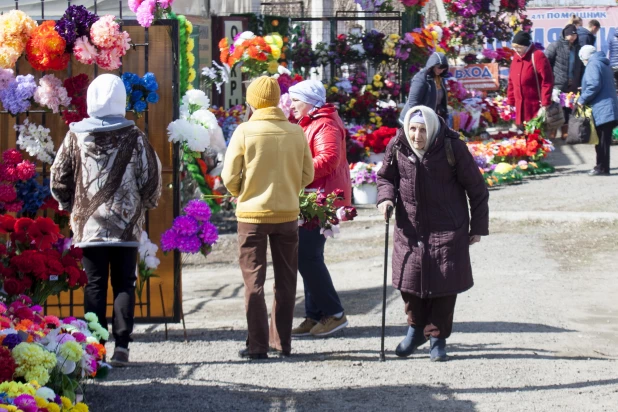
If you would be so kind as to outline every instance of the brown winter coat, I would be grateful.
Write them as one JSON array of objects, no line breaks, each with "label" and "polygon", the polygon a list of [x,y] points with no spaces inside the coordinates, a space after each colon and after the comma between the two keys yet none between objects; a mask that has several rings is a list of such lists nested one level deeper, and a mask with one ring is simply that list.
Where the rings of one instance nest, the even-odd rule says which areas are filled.
[{"label": "brown winter coat", "polygon": [[[412,293],[422,298],[432,298],[456,294],[467,290],[473,286],[472,273],[469,252],[469,235],[488,235],[488,190],[476,164],[465,143],[458,139],[457,133],[451,130],[441,121],[440,130],[433,143],[421,161],[413,152],[402,130],[388,145],[383,165],[378,174],[378,204],[389,199],[396,205],[392,279],[394,287],[404,292]],[[453,168],[448,163],[444,142],[446,138],[451,139],[456,164]],[[471,220],[469,216],[468,198],[470,202]]]}]

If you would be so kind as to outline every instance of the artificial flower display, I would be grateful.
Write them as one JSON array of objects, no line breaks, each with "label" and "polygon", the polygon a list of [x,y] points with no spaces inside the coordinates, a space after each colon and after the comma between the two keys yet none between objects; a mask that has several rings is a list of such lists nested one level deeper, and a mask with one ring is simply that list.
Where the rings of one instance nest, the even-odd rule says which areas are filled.
[{"label": "artificial flower display", "polygon": [[159,249],[157,245],[151,242],[146,231],[143,231],[141,237],[138,252],[139,252],[138,271],[138,278],[136,284],[136,294],[142,316],[143,316],[143,308],[142,299],[144,288],[148,283],[149,279],[159,277],[155,272],[160,264],[160,260],[156,256]]},{"label": "artificial flower display", "polygon": [[30,122],[27,117],[21,125],[15,125],[14,128],[19,135],[16,142],[20,149],[25,151],[31,156],[36,158],[40,161],[45,163],[52,164],[55,156],[55,152],[53,142],[50,135],[50,129],[44,127]]},{"label": "artificial flower display", "polygon": [[210,87],[215,84],[218,93],[221,93],[223,84],[229,82],[231,72],[230,67],[226,64],[220,64],[213,60],[212,62],[213,66],[203,68],[202,72],[202,76],[204,87]]},{"label": "artificial flower display", "polygon": [[51,74],[42,77],[39,81],[39,85],[34,94],[34,101],[40,105],[40,106],[50,110],[54,113],[58,113],[61,107],[67,107],[71,104],[71,100],[61,80]]},{"label": "artificial flower display", "polygon": [[139,117],[146,109],[148,104],[154,104],[158,102],[159,98],[157,91],[159,87],[155,75],[150,72],[146,73],[141,79],[136,73],[124,72],[121,77],[124,84],[127,96],[127,103],[126,110],[135,112]]},{"label": "artificial flower display", "polygon": [[120,26],[114,15],[105,15],[97,20],[91,25],[89,35],[84,35],[75,39],[73,50],[76,58],[79,62],[90,65],[95,63],[104,70],[115,70],[121,67],[121,59],[130,48],[131,39],[128,33],[120,30]]},{"label": "artificial flower display", "polygon": [[353,207],[342,207],[338,208],[335,203],[344,199],[344,194],[342,189],[337,189],[330,194],[314,191],[303,191],[300,195],[300,204],[299,225],[308,230],[312,230],[319,227],[320,233],[326,237],[332,237],[339,232],[339,223],[343,221],[352,221],[357,215],[357,210]]},{"label": "artificial flower display", "polygon": [[225,141],[228,142],[238,126],[242,123],[246,108],[244,105],[238,105],[230,108],[229,110],[222,107],[211,107],[210,110],[215,116],[219,126],[222,129]]},{"label": "artificial flower display", "polygon": [[250,31],[246,31],[236,36],[232,45],[229,45],[227,38],[222,39],[219,43],[220,55],[220,59],[222,63],[232,67],[237,64],[241,64],[241,71],[248,74],[252,78],[267,73],[273,74],[277,73],[279,65],[278,62],[281,52],[282,40],[280,35],[276,34],[271,34],[268,36],[270,44],[265,37],[257,36]]},{"label": "artificial flower display", "polygon": [[0,233],[8,234],[10,241],[0,246],[2,252],[0,262],[0,280],[7,300],[11,301],[21,294],[28,294],[36,304],[43,304],[50,295],[55,295],[61,292],[79,288],[87,284],[87,277],[81,266],[82,253],[80,249],[72,246],[62,237],[58,226],[51,218],[43,217],[32,219],[24,217],[17,219],[10,215],[1,215],[0,220]]},{"label": "artificial flower display", "polygon": [[33,31],[37,26],[36,22],[21,10],[12,10],[7,13],[0,15],[0,68],[8,69],[13,67],[25,49],[28,41]]},{"label": "artificial flower display", "polygon": [[200,253],[205,256],[211,253],[212,247],[218,240],[218,229],[209,221],[212,214],[212,211],[206,202],[202,200],[192,200],[184,207],[183,214],[175,219],[171,228],[164,232],[161,238],[161,249],[165,252],[176,250],[182,253],[189,253],[191,254]]},{"label": "artificial flower display", "polygon": [[19,75],[8,83],[4,89],[0,90],[0,100],[5,110],[14,116],[29,110],[31,106],[33,97],[37,88],[35,80],[32,75],[28,74],[29,75]]},{"label": "artificial flower display", "polygon": [[26,52],[28,61],[35,70],[41,71],[54,70],[58,71],[66,69],[70,60],[70,55],[66,49],[66,42],[55,29],[56,22],[50,20],[43,23],[33,30],[26,46]]},{"label": "artificial flower display", "polygon": [[210,134],[209,130],[215,129],[218,125],[217,120],[213,114],[209,111],[210,101],[203,91],[199,90],[188,90],[182,100],[180,111],[182,117],[169,124],[168,128],[169,142],[181,143],[185,152],[203,152],[210,144]]},{"label": "artificial flower display", "polygon": [[153,22],[164,17],[165,15],[170,13],[173,0],[129,0],[128,4],[131,11],[135,13],[138,23],[142,26],[147,28],[151,26]]},{"label": "artificial flower display", "polygon": [[[55,316],[44,316],[42,307],[34,303],[28,296],[20,295],[10,304],[0,303],[0,358],[4,367],[0,367],[0,410],[7,405],[19,406],[26,396],[35,397],[38,408],[30,409],[20,406],[23,411],[88,411],[87,405],[75,402],[77,393],[83,394],[88,380],[94,378],[103,379],[109,371],[109,366],[103,362],[106,352],[104,345],[99,342],[109,339],[109,334],[99,323],[97,316],[92,313],[87,313],[82,320],[71,317],[60,319]],[[16,382],[22,380],[29,383]]]},{"label": "artificial flower display", "polygon": [[363,185],[377,185],[377,173],[382,166],[381,162],[377,164],[373,164],[358,162],[350,165],[351,179],[353,187],[359,187]]}]

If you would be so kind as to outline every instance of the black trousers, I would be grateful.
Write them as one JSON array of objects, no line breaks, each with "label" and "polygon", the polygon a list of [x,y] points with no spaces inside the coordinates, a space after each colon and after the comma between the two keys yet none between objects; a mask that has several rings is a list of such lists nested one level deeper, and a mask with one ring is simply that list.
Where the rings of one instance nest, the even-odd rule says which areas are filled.
[{"label": "black trousers", "polygon": [[111,282],[114,300],[112,318],[112,330],[116,347],[128,348],[134,325],[135,291],[138,247],[118,247],[98,246],[83,248],[83,266],[88,278],[88,283],[85,288],[84,295],[84,304],[85,312],[92,312],[96,314],[101,325],[107,329],[108,325],[106,316],[108,283],[111,275]]},{"label": "black trousers", "polygon": [[600,143],[595,146],[596,154],[596,164],[595,169],[603,173],[610,173],[610,152],[612,137],[612,132],[617,122],[609,122],[596,127]]},{"label": "black trousers", "polygon": [[424,334],[427,338],[432,337],[446,339],[450,337],[452,331],[455,307],[457,295],[452,295],[435,298],[429,298],[423,299],[411,293],[401,292],[402,298],[405,304],[405,311],[407,315],[409,326],[423,328]]}]

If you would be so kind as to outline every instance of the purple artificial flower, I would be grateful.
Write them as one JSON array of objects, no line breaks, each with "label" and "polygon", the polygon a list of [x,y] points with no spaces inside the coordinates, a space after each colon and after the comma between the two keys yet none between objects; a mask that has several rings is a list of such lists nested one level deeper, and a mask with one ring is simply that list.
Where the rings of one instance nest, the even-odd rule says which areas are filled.
[{"label": "purple artificial flower", "polygon": [[198,237],[194,235],[188,236],[177,235],[176,240],[177,249],[183,253],[189,253],[191,254],[199,252],[202,246],[202,243]]},{"label": "purple artificial flower", "polygon": [[37,86],[33,76],[29,74],[27,75],[18,75],[15,80],[9,83],[6,88],[0,91],[0,99],[2,102],[3,107],[13,115],[25,112],[29,110],[31,106],[31,100],[37,88]]},{"label": "purple artificial flower", "polygon": [[19,344],[23,342],[22,338],[17,334],[7,334],[2,342],[2,346],[6,347],[10,350],[12,350]]},{"label": "purple artificial flower", "polygon": [[176,231],[172,229],[169,229],[162,234],[160,243],[162,251],[167,252],[173,250],[177,247],[177,242],[178,235]]},{"label": "purple artificial flower", "polygon": [[208,221],[212,215],[211,209],[206,202],[201,200],[196,199],[188,202],[184,209],[186,215],[195,219],[198,221]]},{"label": "purple artificial flower", "polygon": [[211,245],[217,242],[218,238],[218,231],[215,225],[209,222],[205,222],[202,228],[200,235],[201,240],[206,244]]},{"label": "purple artificial flower", "polygon": [[37,412],[39,409],[36,402],[35,398],[31,395],[27,394],[22,394],[17,397],[13,400],[13,404],[20,410],[24,412]]},{"label": "purple artificial flower", "polygon": [[172,229],[182,236],[191,236],[196,235],[200,227],[200,223],[194,217],[190,216],[180,216],[175,218],[173,222]]},{"label": "purple artificial flower", "polygon": [[76,39],[85,36],[90,37],[90,28],[100,18],[95,14],[90,12],[83,6],[70,5],[61,19],[56,22],[55,29],[66,42],[66,51],[71,54]]},{"label": "purple artificial flower", "polygon": [[35,312],[41,313],[43,312],[43,308],[39,305],[36,305],[31,307],[31,310]]}]

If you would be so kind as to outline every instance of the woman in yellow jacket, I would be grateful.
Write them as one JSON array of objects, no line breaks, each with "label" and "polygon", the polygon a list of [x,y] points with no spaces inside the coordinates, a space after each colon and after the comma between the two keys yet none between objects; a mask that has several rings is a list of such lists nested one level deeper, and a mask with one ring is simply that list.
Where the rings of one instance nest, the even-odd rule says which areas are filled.
[{"label": "woman in yellow jacket", "polygon": [[[222,179],[229,192],[238,198],[236,212],[240,253],[239,262],[245,285],[245,298],[248,327],[247,347],[240,351],[241,358],[266,359],[269,348],[284,356],[289,356],[291,349],[291,334],[296,291],[298,264],[298,224],[300,191],[313,181],[314,171],[312,156],[302,128],[289,122],[278,105],[280,96],[280,87],[275,79],[263,76],[252,82],[247,90],[247,102],[253,112],[249,121],[240,125],[231,138],[225,158]],[[266,255],[268,239],[270,241],[275,281],[274,288],[274,299],[269,333],[268,312],[264,297],[264,286],[267,264]]]}]

